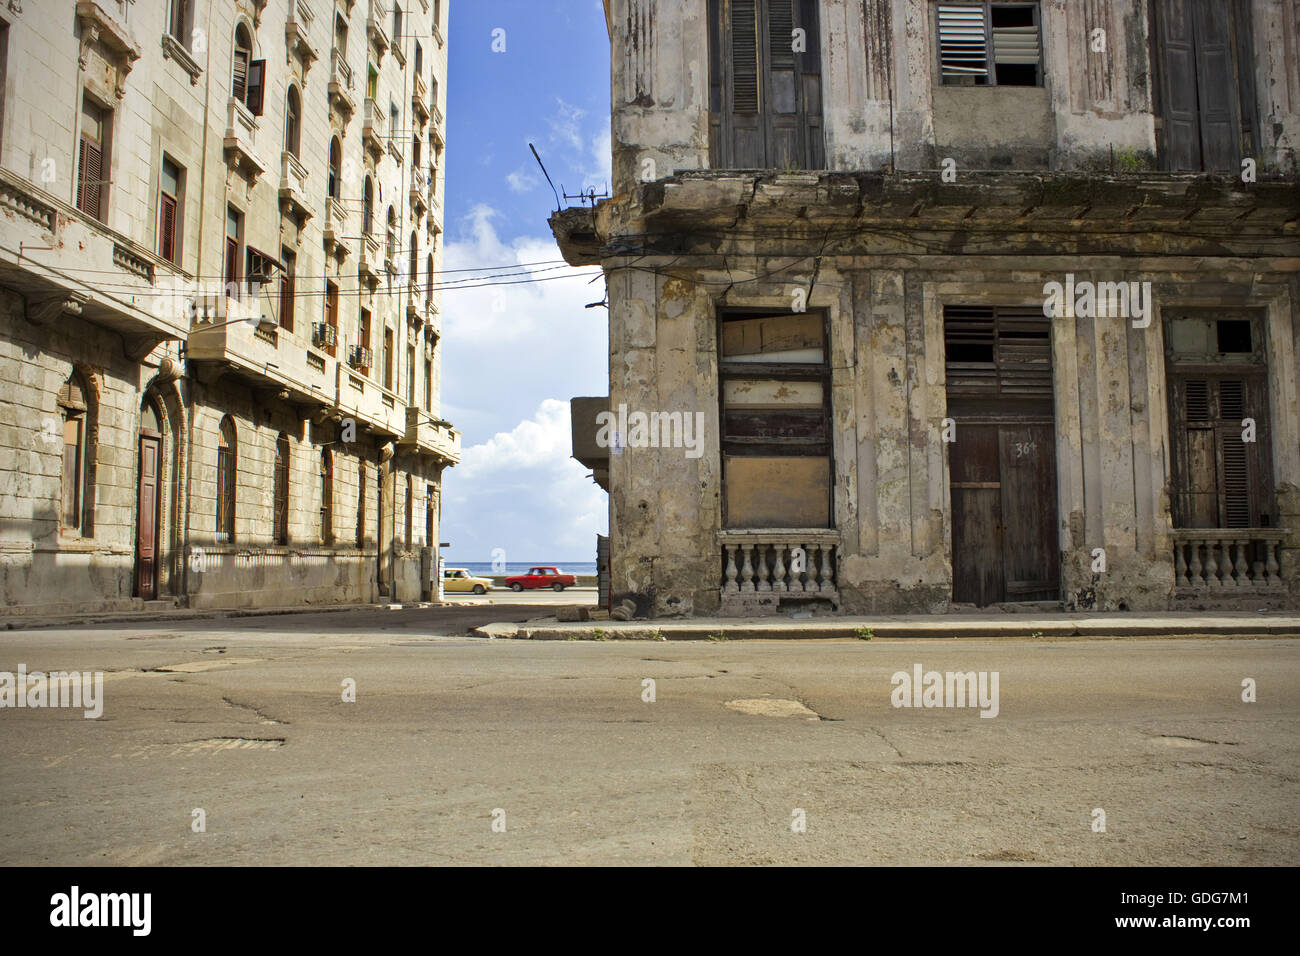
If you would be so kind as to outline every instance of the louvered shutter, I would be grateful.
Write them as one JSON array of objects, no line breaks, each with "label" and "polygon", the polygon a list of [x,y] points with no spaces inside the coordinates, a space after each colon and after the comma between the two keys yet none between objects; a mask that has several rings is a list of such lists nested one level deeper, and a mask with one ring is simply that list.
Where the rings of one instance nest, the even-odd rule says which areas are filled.
[{"label": "louvered shutter", "polygon": [[102,152],[99,146],[89,138],[83,136],[79,160],[79,209],[96,219],[102,220],[101,200],[102,196]]},{"label": "louvered shutter", "polygon": [[175,243],[177,204],[175,198],[165,194],[160,195],[159,255],[168,262],[176,263],[176,254]]},{"label": "louvered shutter", "polygon": [[945,82],[952,78],[975,77],[977,82],[986,82],[988,75],[988,31],[984,7],[967,4],[940,4],[937,11],[941,74]]},{"label": "louvered shutter", "polygon": [[733,110],[738,113],[757,113],[760,108],[760,90],[758,66],[758,31],[756,3],[752,0],[734,0],[731,6],[732,96]]},{"label": "louvered shutter", "polygon": [[993,27],[991,31],[993,46],[993,59],[995,64],[1016,64],[1037,66],[1040,61],[1040,50],[1039,31],[1037,25]]},{"label": "louvered shutter", "polygon": [[247,50],[237,49],[234,55],[232,82],[232,96],[237,100],[243,103],[246,99],[247,91],[248,69],[249,55]]},{"label": "louvered shutter", "polygon": [[248,77],[248,89],[246,105],[251,113],[257,117],[263,114],[266,60],[262,59],[251,62]]}]

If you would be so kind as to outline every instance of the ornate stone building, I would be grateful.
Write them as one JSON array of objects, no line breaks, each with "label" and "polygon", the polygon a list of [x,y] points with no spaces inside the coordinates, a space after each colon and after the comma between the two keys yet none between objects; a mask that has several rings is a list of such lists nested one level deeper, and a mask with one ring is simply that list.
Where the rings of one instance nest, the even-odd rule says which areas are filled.
[{"label": "ornate stone building", "polygon": [[435,594],[441,473],[459,458],[459,433],[439,415],[439,322],[447,4],[438,0],[87,0],[21,4],[0,6],[0,540],[0,614],[75,612],[154,605],[236,607],[416,600]]},{"label": "ornate stone building", "polygon": [[[1300,146],[1300,4],[1292,0],[1043,0],[1028,3],[916,0],[605,0],[612,53],[614,195],[594,207],[559,211],[551,225],[569,263],[604,267],[610,295],[610,396],[574,403],[575,451],[610,490],[611,594],[647,615],[776,612],[813,606],[863,612],[935,611],[993,605],[1119,610],[1300,607],[1300,417],[1297,413],[1300,281],[1298,150]],[[620,422],[609,441],[592,440],[601,403]],[[684,426],[699,414],[708,440],[692,450]]]}]

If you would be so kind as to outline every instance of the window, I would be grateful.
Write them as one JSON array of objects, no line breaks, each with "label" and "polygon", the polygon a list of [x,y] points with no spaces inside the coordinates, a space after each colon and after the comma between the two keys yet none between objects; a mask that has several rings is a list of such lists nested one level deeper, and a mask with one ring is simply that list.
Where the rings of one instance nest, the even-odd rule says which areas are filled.
[{"label": "window", "polygon": [[393,34],[392,41],[395,47],[399,46],[402,34],[403,14],[401,6],[395,5],[393,13]]},{"label": "window", "polygon": [[432,393],[433,371],[433,363],[431,358],[426,358],[424,365],[424,408],[426,412],[432,414]]},{"label": "window", "polygon": [[164,155],[161,167],[158,209],[158,255],[163,259],[174,264],[178,263],[180,258],[179,241],[179,217],[182,173],[179,167]]},{"label": "window", "polygon": [[364,350],[362,365],[363,371],[368,375],[371,362],[368,356],[371,345],[371,312],[363,307],[360,311],[359,334],[359,347]]},{"label": "window", "polygon": [[372,178],[367,176],[364,183],[363,192],[363,233],[369,235],[373,230],[373,216],[374,186]]},{"label": "window", "polygon": [[216,520],[215,527],[217,540],[223,542],[233,542],[235,538],[236,483],[237,473],[237,441],[235,425],[230,416],[225,416],[220,423],[218,440],[216,506]]},{"label": "window", "polygon": [[365,545],[366,515],[366,504],[367,468],[364,460],[359,460],[358,465],[358,485],[356,535],[356,546],[358,550],[364,549]]},{"label": "window", "polygon": [[407,269],[408,267],[408,282],[411,289],[417,289],[419,272],[418,267],[419,240],[417,231],[412,231],[409,237],[408,258]]},{"label": "window", "polygon": [[399,153],[398,160],[400,165],[400,150],[397,146],[397,138],[399,134],[400,114],[397,106],[390,101],[390,113],[389,130],[390,142],[395,150]]},{"label": "window", "polygon": [[936,6],[937,29],[941,80],[944,85],[994,85],[1039,86],[1042,82],[1038,3],[941,3]]},{"label": "window", "polygon": [[228,206],[226,238],[223,277],[226,295],[235,299],[241,298],[240,288],[241,274],[240,270],[242,259],[241,252],[243,229],[243,215],[233,207]]},{"label": "window", "polygon": [[416,354],[416,350],[414,346],[408,346],[407,351],[407,390],[406,401],[408,406],[414,407],[415,403]]},{"label": "window", "polygon": [[[1171,446],[1171,512],[1176,528],[1269,528],[1277,525],[1270,447],[1267,362],[1257,321],[1250,318],[1222,318],[1220,313],[1189,311],[1170,315],[1168,330]],[[1244,441],[1244,419],[1255,420],[1254,441]]]},{"label": "window", "polygon": [[333,544],[332,517],[333,477],[333,463],[330,449],[323,449],[321,454],[320,469],[320,539],[323,544]]},{"label": "window", "polygon": [[397,249],[396,244],[397,234],[396,230],[397,226],[397,220],[395,211],[393,207],[389,205],[387,214],[386,258],[391,262],[395,262]]},{"label": "window", "polygon": [[405,549],[411,551],[413,544],[413,480],[411,475],[407,474],[406,478],[405,497],[404,529]]},{"label": "window", "polygon": [[297,87],[291,86],[287,95],[286,112],[285,143],[285,150],[296,158],[300,157],[301,123],[301,98]]},{"label": "window", "polygon": [[275,544],[286,545],[289,539],[288,529],[289,523],[289,472],[290,446],[288,436],[282,433],[278,437],[275,448],[274,473],[273,531]]},{"label": "window", "polygon": [[287,332],[292,333],[294,326],[296,271],[296,254],[287,248],[282,247],[283,268],[280,278],[280,307],[279,326]]},{"label": "window", "polygon": [[170,0],[170,7],[168,29],[168,33],[184,47],[188,50],[190,46],[191,29],[193,20],[193,0]]},{"label": "window", "polygon": [[433,485],[426,485],[425,532],[425,546],[430,547],[434,546],[435,495],[435,490]]},{"label": "window", "polygon": [[413,175],[418,174],[421,154],[421,140],[418,134],[412,136],[412,165]]},{"label": "window", "polygon": [[379,74],[373,65],[368,65],[366,93],[367,98],[373,100],[377,99],[377,93]]},{"label": "window", "polygon": [[63,421],[63,448],[61,528],[64,533],[89,536],[89,509],[86,503],[89,498],[88,457],[91,411],[88,400],[89,392],[81,375],[74,371],[59,393],[58,401]]},{"label": "window", "polygon": [[78,175],[77,206],[82,212],[102,222],[106,221],[107,203],[107,189],[110,167],[108,145],[111,113],[100,107],[87,96],[83,95],[80,146],[78,161]]},{"label": "window", "polygon": [[418,75],[422,73],[422,48],[418,40],[416,40],[414,48],[414,65],[415,73]]},{"label": "window", "polygon": [[341,144],[337,136],[331,140],[328,162],[327,183],[327,196],[336,200],[341,198],[340,192],[341,182],[340,172],[342,163],[341,152]]},{"label": "window", "polygon": [[393,330],[386,327],[384,331],[383,348],[384,352],[383,361],[383,385],[385,389],[392,390],[393,386]]},{"label": "window", "polygon": [[255,116],[262,116],[265,81],[265,60],[253,60],[251,37],[246,27],[242,24],[236,28],[234,53],[232,64],[232,97],[241,103]]},{"label": "window", "polygon": [[433,299],[434,258],[431,252],[427,257],[426,264],[426,307],[431,307]]},{"label": "window", "polygon": [[[830,415],[830,371],[827,357],[825,319],[822,313],[775,314],[741,311],[722,314],[719,359],[725,528],[831,528],[832,477]],[[679,424],[669,417],[657,437],[661,447],[676,436],[662,434]],[[686,437],[685,429],[694,425],[692,411],[683,410],[680,436]],[[772,488],[800,489],[799,494],[773,495]],[[625,440],[631,445],[639,439],[633,426]]]},{"label": "window", "polygon": [[339,313],[339,294],[338,285],[331,281],[326,281],[325,310],[325,326],[332,331],[327,332],[325,351],[333,357],[336,353],[337,334]]},{"label": "window", "polygon": [[432,24],[435,33],[439,32],[441,21],[441,0],[434,0]]},{"label": "window", "polygon": [[[820,37],[816,0],[709,0],[711,166],[724,169],[825,169],[825,154],[821,112]],[[796,30],[802,30],[803,50],[793,42]]]}]

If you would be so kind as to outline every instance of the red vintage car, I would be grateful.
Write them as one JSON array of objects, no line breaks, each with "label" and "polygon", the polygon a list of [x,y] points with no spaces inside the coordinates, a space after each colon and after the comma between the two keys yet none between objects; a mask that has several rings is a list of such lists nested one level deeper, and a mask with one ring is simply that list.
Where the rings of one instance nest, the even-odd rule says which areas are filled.
[{"label": "red vintage car", "polygon": [[542,566],[531,568],[527,574],[507,577],[504,583],[516,592],[526,589],[550,588],[558,592],[563,591],[567,587],[575,587],[577,583],[575,575],[563,573],[558,567]]}]

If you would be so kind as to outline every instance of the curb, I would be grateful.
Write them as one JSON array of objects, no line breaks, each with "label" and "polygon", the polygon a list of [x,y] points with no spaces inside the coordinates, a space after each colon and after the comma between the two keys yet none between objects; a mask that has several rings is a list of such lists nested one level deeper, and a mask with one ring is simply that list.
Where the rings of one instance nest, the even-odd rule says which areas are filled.
[{"label": "curb", "polygon": [[494,623],[470,629],[470,635],[491,639],[590,641],[629,640],[678,641],[885,639],[924,638],[928,639],[1139,638],[1144,637],[1213,636],[1300,637],[1300,619],[1277,620],[1207,620],[1132,622],[1096,620],[1029,623],[1012,627],[1004,623],[942,622],[782,625],[660,625],[604,623],[603,627],[541,624]]}]

